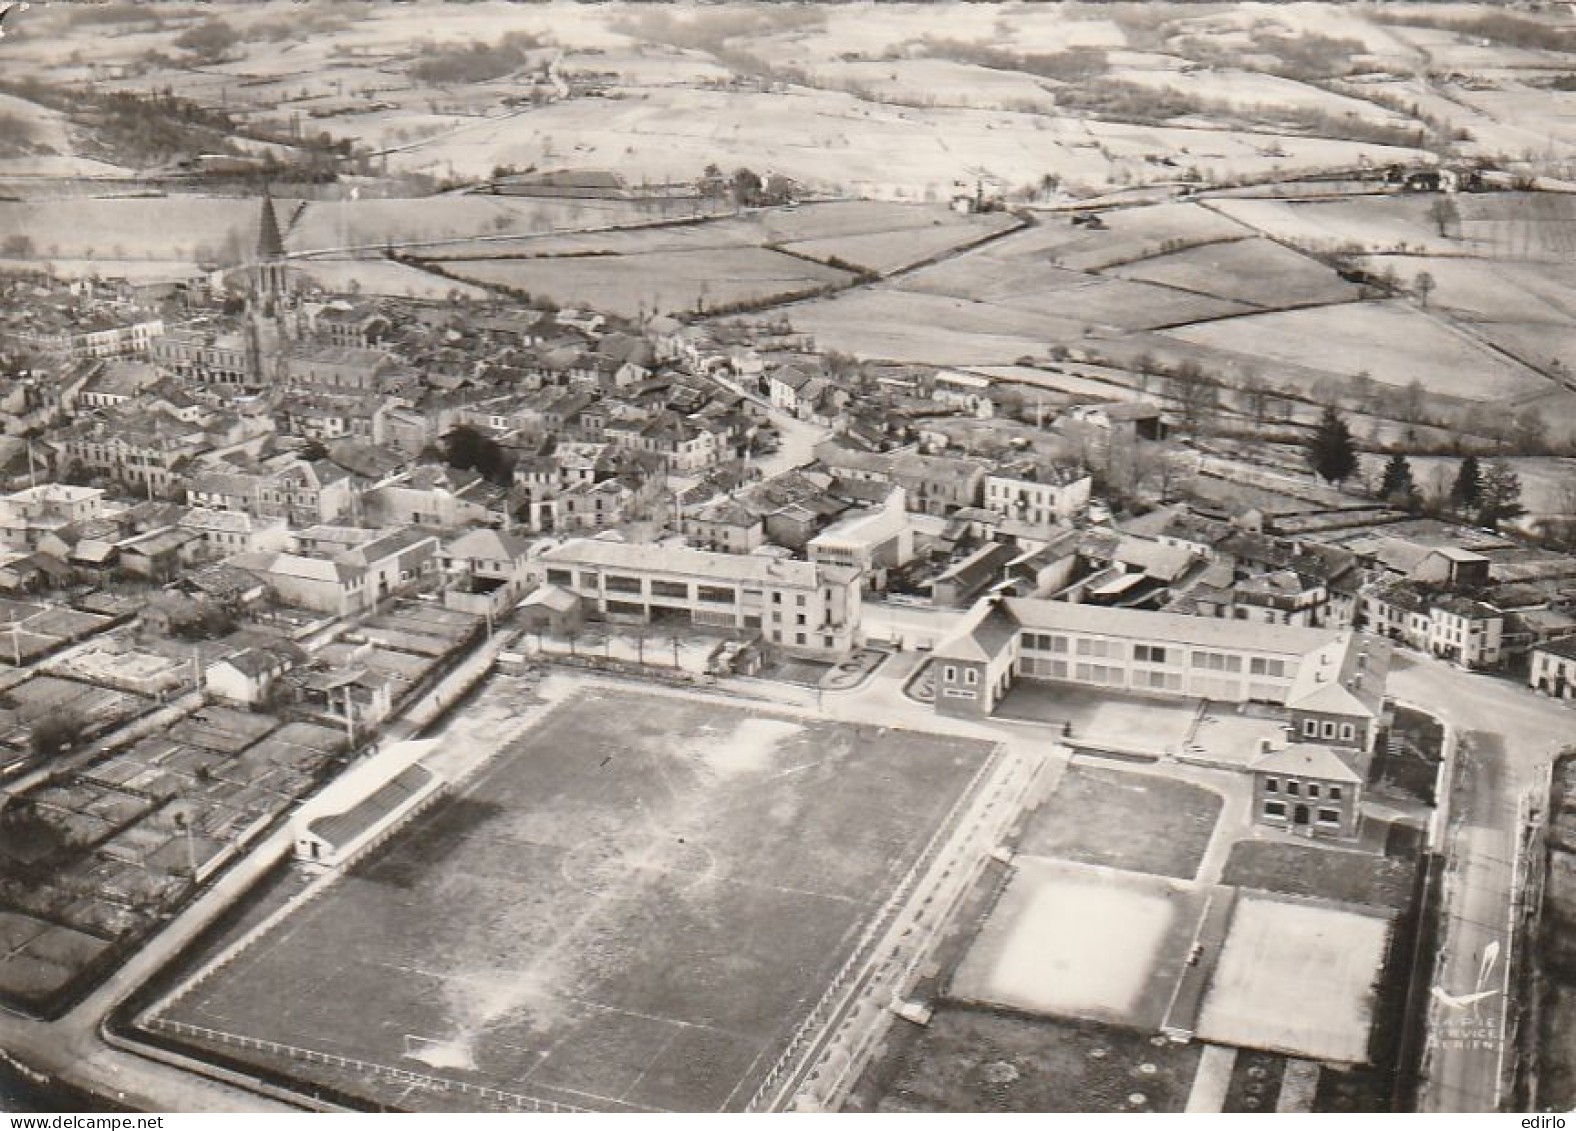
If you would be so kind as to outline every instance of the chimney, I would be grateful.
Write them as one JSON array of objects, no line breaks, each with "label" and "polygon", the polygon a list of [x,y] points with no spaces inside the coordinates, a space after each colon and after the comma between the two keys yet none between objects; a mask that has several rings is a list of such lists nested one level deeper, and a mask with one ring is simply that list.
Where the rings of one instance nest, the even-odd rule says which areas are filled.
[{"label": "chimney", "polygon": [[1273,739],[1266,737],[1261,737],[1258,741],[1259,755],[1265,755],[1271,752],[1274,748],[1274,744]]}]

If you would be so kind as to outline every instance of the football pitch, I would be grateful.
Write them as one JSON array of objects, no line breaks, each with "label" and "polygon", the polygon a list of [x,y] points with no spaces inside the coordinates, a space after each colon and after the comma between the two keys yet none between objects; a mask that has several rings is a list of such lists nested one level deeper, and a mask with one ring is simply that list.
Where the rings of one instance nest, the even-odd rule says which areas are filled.
[{"label": "football pitch", "polygon": [[765,713],[758,709],[595,686],[566,701],[379,853],[310,901],[176,1002],[164,1018],[211,1031],[198,1043],[296,1078],[412,1110],[483,1106],[447,1090],[456,1082],[534,1101],[605,1111],[714,1111],[744,1108],[840,968],[859,950],[867,928],[990,761],[989,743]]}]

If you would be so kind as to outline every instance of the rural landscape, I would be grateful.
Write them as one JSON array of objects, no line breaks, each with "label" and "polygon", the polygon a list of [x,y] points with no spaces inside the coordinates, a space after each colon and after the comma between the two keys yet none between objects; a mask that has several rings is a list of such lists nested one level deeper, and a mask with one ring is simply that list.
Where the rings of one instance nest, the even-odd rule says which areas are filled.
[{"label": "rural landscape", "polygon": [[1054,3],[533,3],[504,0],[88,0],[3,6],[0,60],[0,1107],[25,1111],[937,1112],[1555,1112],[1576,1100],[1576,114],[1576,17],[1570,4],[1070,0]]}]

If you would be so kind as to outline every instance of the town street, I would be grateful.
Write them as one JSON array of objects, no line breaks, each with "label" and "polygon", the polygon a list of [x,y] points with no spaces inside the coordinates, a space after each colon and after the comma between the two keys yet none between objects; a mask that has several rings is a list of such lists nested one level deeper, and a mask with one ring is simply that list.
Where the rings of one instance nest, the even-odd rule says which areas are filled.
[{"label": "town street", "polygon": [[1455,1004],[1438,994],[1429,996],[1429,1033],[1420,1106],[1430,1112],[1486,1112],[1496,1110],[1502,1060],[1507,962],[1513,959],[1507,934],[1514,889],[1518,807],[1523,793],[1542,780],[1541,769],[1576,732],[1576,713],[1507,681],[1464,671],[1412,652],[1398,652],[1389,685],[1390,694],[1405,702],[1423,704],[1447,724],[1460,766],[1441,846],[1447,857],[1442,955],[1433,984],[1451,999],[1491,990],[1491,995],[1472,1003]]}]

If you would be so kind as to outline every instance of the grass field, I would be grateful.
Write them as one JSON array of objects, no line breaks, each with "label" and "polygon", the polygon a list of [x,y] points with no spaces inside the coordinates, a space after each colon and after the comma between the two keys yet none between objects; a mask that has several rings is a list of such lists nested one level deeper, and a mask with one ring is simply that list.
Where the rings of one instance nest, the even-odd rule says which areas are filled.
[{"label": "grass field", "polygon": [[1215,970],[1198,1022],[1198,1035],[1206,1040],[1344,1063],[1362,1063],[1367,1057],[1377,982],[1384,958],[1389,931],[1389,919],[1309,904],[1283,902],[1244,894],[1236,903],[1227,941]]},{"label": "grass field", "polygon": [[[762,715],[757,711],[633,692],[590,689],[565,703],[371,863],[359,867],[179,1003],[173,1019],[434,1076],[477,1083],[572,1105],[614,1111],[737,1109],[745,1103],[896,882],[906,873],[986,758],[985,743]],[[413,1108],[443,1104],[441,1093],[421,1092],[400,1102]],[[353,1090],[369,1083],[339,1071],[332,1080]],[[318,1066],[276,1063],[273,1067],[315,1074]]]},{"label": "grass field", "polygon": [[1415,868],[1412,861],[1384,856],[1277,842],[1242,841],[1234,844],[1223,875],[1224,883],[1297,897],[1309,897],[1379,907],[1394,912],[1403,911],[1410,902]]},{"label": "grass field", "polygon": [[1032,856],[1048,856],[1182,879],[1193,879],[1209,843],[1223,802],[1218,793],[1170,778],[1074,764],[1065,774],[1053,795],[1032,816],[1018,850]]},{"label": "grass field", "polygon": [[1008,1008],[1020,1012],[1104,1021],[1158,1031],[1202,909],[1205,894],[1156,878],[1086,868],[1020,854],[1014,874],[993,912],[954,974],[949,996],[959,1000]]}]

